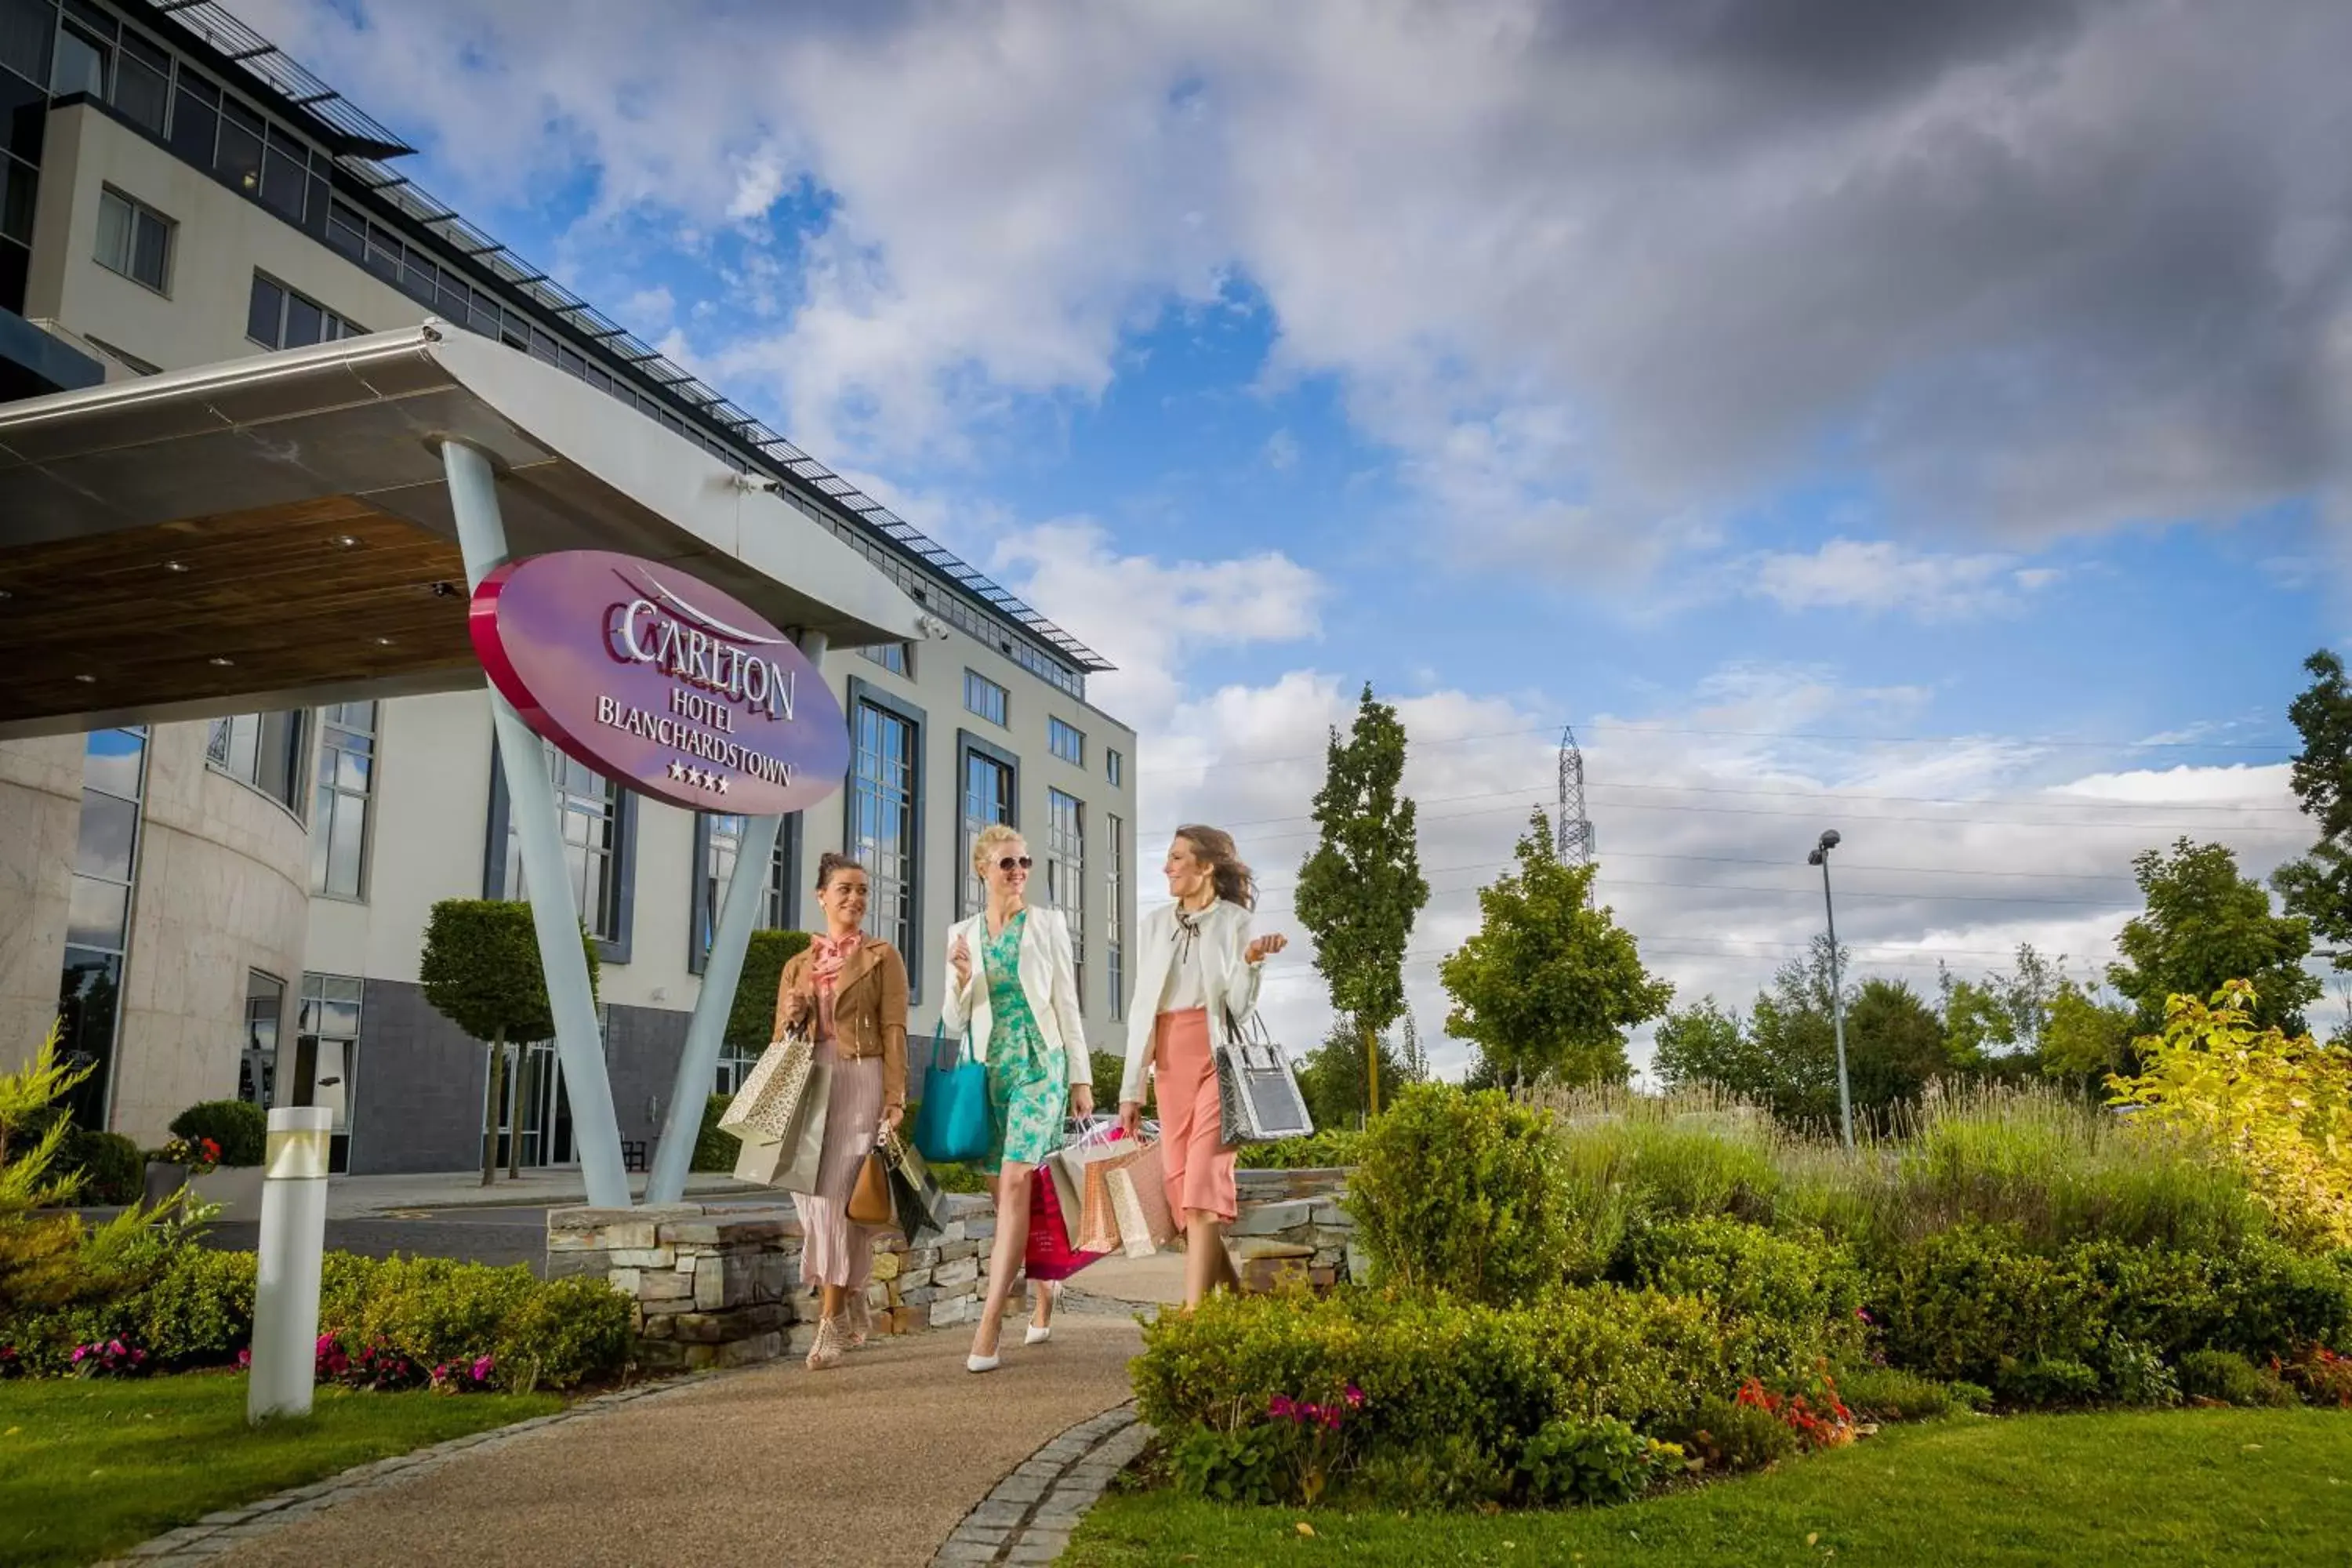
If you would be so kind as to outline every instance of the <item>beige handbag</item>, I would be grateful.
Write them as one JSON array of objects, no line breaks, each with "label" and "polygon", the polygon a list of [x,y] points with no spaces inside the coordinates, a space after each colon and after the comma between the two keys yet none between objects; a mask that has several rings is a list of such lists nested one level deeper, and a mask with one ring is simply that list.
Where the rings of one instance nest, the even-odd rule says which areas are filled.
[{"label": "beige handbag", "polygon": [[1129,1258],[1150,1257],[1172,1239],[1175,1228],[1166,1190],[1164,1162],[1159,1142],[1145,1144],[1134,1159],[1108,1168],[1105,1178],[1123,1253]]},{"label": "beige handbag", "polygon": [[806,1030],[789,1032],[767,1047],[742,1087],[720,1116],[718,1126],[741,1138],[754,1135],[782,1142],[791,1135],[798,1110],[804,1099],[815,1058],[814,1042]]}]

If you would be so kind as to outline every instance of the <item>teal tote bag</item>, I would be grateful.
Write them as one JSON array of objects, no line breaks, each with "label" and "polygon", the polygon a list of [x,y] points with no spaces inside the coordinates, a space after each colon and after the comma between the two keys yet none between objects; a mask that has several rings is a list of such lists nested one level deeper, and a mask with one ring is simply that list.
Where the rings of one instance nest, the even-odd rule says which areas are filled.
[{"label": "teal tote bag", "polygon": [[935,1163],[966,1163],[987,1155],[992,1141],[985,1065],[971,1059],[967,1039],[961,1040],[946,1062],[942,1062],[943,1030],[935,1026],[931,1060],[926,1071],[913,1136],[916,1149],[925,1161]]}]

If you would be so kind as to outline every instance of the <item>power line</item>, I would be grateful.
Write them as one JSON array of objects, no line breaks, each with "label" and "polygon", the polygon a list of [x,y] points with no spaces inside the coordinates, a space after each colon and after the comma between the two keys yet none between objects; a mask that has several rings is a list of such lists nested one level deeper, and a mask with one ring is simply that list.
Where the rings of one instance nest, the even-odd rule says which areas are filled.
[{"label": "power line", "polygon": [[[2284,742],[2201,741],[2119,741],[1997,735],[1877,735],[1632,724],[1588,723],[1587,731],[1641,734],[1645,733],[1813,741],[1858,742],[1885,744],[2006,744],[2029,747],[2128,751],[2257,751],[2292,756],[2294,749]],[[1160,776],[1318,760],[1328,753],[1319,752],[1255,756],[1250,753],[1221,754],[1192,765],[1140,770],[1140,776]],[[1409,744],[1421,749],[1554,733],[1554,726],[1549,725],[1435,738],[1412,738]]]}]

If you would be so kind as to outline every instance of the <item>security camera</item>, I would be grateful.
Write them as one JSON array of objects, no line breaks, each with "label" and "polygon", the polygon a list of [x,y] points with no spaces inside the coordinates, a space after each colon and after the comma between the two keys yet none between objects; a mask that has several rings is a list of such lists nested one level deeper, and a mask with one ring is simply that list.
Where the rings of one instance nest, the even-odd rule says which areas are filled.
[{"label": "security camera", "polygon": [[771,476],[747,472],[735,474],[733,482],[737,489],[747,492],[772,494],[778,492],[781,487],[778,479]]},{"label": "security camera", "polygon": [[951,636],[950,626],[944,622],[926,613],[918,616],[916,625],[919,631],[927,640],[946,640]]}]

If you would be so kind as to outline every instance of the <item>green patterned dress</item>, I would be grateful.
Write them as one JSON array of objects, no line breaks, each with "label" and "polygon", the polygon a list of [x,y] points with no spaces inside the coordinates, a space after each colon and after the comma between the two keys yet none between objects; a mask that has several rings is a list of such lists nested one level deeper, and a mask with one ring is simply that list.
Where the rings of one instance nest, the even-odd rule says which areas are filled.
[{"label": "green patterned dress", "polygon": [[988,939],[982,921],[983,967],[991,1009],[986,1069],[993,1135],[988,1167],[992,1171],[1007,1161],[1031,1165],[1041,1164],[1058,1145],[1067,1101],[1067,1075],[1061,1053],[1048,1047],[1033,1015],[1020,980],[1019,961],[1027,910],[1013,917],[997,936]]}]

